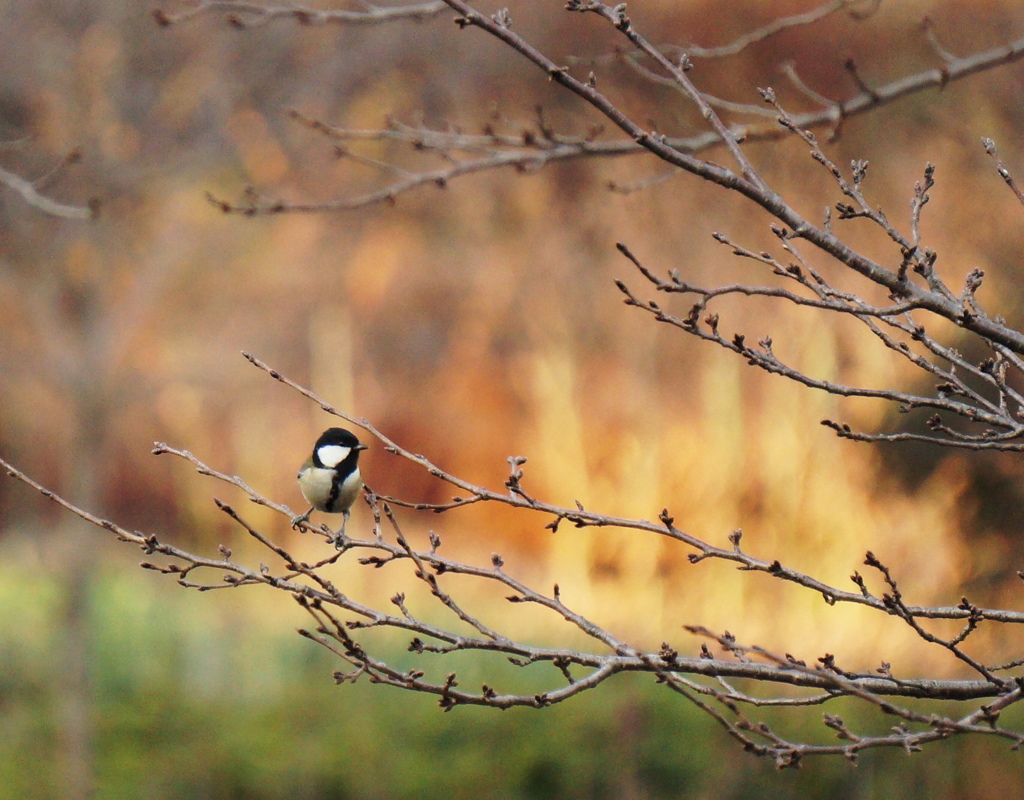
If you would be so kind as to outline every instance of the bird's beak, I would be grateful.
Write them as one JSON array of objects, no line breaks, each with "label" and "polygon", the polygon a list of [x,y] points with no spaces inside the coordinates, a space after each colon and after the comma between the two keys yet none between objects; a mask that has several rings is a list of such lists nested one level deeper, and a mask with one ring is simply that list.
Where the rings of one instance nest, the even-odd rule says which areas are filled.
[{"label": "bird's beak", "polygon": [[369,449],[369,446],[365,444],[360,443],[356,445],[355,445],[353,449],[358,451],[361,450],[365,450]]}]

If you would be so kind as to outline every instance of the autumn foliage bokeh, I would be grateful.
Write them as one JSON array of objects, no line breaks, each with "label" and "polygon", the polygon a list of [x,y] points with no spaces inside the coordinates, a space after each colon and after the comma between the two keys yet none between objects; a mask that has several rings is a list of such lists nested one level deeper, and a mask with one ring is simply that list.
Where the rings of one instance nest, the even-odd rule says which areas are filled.
[{"label": "autumn foliage bokeh", "polygon": [[[535,126],[537,104],[555,129],[583,134],[599,120],[534,70],[475,31],[460,32],[447,18],[369,28],[304,28],[284,21],[240,33],[211,15],[163,30],[141,7],[98,0],[62,8],[40,2],[7,3],[0,35],[0,133],[15,144],[0,153],[5,167],[35,177],[73,148],[82,159],[56,178],[50,192],[66,201],[100,198],[102,217],[88,224],[47,219],[9,193],[0,194],[0,448],[50,487],[125,523],[208,547],[237,536],[211,502],[213,489],[183,465],[149,456],[150,442],[167,440],[298,510],[295,470],[329,417],[247,365],[243,349],[452,472],[480,484],[501,485],[510,455],[528,456],[525,484],[535,496],[624,516],[653,518],[666,506],[682,528],[721,543],[739,526],[746,548],[841,586],[870,549],[886,560],[913,601],[955,603],[968,587],[975,602],[1011,606],[1019,595],[1020,468],[1010,460],[906,449],[895,454],[840,440],[817,423],[826,416],[884,429],[902,422],[890,407],[847,403],[760,374],[623,306],[613,278],[642,285],[613,245],[623,240],[652,268],[706,284],[765,280],[710,237],[718,229],[753,249],[772,245],[766,219],[737,198],[682,175],[630,194],[611,190],[654,176],[660,168],[636,157],[562,164],[533,174],[494,172],[403,195],[393,204],[334,214],[246,218],[222,215],[205,196],[239,197],[247,185],[295,201],[355,194],[388,178],[290,119],[289,108],[347,128],[379,128],[387,117],[478,131],[486,121],[510,133]],[[414,529],[435,528],[450,546],[478,559],[500,550],[511,567],[557,580],[575,604],[646,647],[694,622],[814,657],[826,646],[854,659],[926,658],[898,628],[868,636],[855,617],[761,577],[690,565],[678,545],[611,531],[547,531],[542,518],[461,515],[409,517]],[[836,162],[869,160],[868,195],[900,221],[927,160],[936,163],[938,186],[925,216],[925,235],[951,285],[976,266],[986,270],[991,307],[1017,323],[1021,211],[978,144],[987,135],[1003,145],[1007,160],[1022,166],[1022,69],[1014,64],[848,121],[830,150]],[[841,14],[695,69],[700,88],[731,99],[756,103],[756,86],[773,85],[795,112],[808,106],[778,71],[789,60],[817,93],[840,99],[856,90],[842,62],[853,57],[868,82],[881,82],[936,63],[918,26],[927,13],[947,49],[960,53],[995,45],[1024,22],[1015,3],[886,3],[865,23]],[[777,352],[810,373],[886,387],[917,379],[851,326],[805,311],[748,302],[721,305],[723,327],[755,337],[772,334]],[[638,2],[632,17],[655,40],[716,44],[807,4],[680,3]],[[750,152],[772,186],[813,217],[837,196],[829,178],[796,142],[752,146]],[[616,43],[607,26],[522,3],[511,6],[516,25],[555,57],[611,53]],[[5,546],[31,561],[60,562],[64,539],[48,535],[59,517],[16,487],[1,483]],[[681,97],[619,66],[609,81],[622,107],[674,134],[697,130]],[[448,499],[446,487],[376,448],[364,457],[364,475],[375,491],[428,502]],[[354,152],[414,168],[430,158],[394,145],[364,143]],[[888,264],[899,256],[884,241],[852,221],[848,239]],[[253,508],[249,518],[286,538],[287,520]],[[92,548],[118,550],[92,530]]]}]

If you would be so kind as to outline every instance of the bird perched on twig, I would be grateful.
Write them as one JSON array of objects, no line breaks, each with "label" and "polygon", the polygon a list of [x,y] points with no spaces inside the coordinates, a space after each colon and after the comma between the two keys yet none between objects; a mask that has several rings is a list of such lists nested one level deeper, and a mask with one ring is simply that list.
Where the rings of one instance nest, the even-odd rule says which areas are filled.
[{"label": "bird perched on twig", "polygon": [[335,427],[325,431],[316,442],[311,456],[302,466],[297,477],[303,497],[312,505],[308,511],[291,519],[293,528],[306,521],[314,510],[329,513],[340,513],[344,515],[342,526],[333,538],[337,540],[343,537],[351,507],[364,486],[358,465],[359,452],[369,448],[358,441],[357,437],[348,430]]}]

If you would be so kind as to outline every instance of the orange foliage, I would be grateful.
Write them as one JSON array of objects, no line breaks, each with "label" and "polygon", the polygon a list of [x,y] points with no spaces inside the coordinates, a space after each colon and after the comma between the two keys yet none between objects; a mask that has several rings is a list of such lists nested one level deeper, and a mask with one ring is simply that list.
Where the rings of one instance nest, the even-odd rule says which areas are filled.
[{"label": "orange foliage", "polygon": [[[914,602],[957,602],[959,586],[986,576],[999,595],[1012,546],[992,535],[971,544],[970,459],[930,454],[917,484],[902,483],[877,450],[838,440],[817,422],[827,415],[887,426],[889,409],[849,404],[754,373],[732,357],[668,331],[622,305],[611,279],[643,285],[612,246],[621,239],[659,273],[673,267],[693,282],[767,281],[710,239],[720,229],[754,249],[772,244],[764,217],[730,196],[682,176],[628,197],[605,190],[608,179],[627,184],[658,169],[637,160],[567,165],[533,175],[489,174],[400,197],[396,204],[347,214],[260,219],[224,218],[201,198],[206,190],[229,197],[250,182],[293,199],[359,192],[376,179],[371,167],[335,157],[327,144],[285,118],[288,104],[338,123],[374,127],[388,114],[479,128],[493,106],[527,128],[540,97],[557,123],[584,132],[593,117],[520,64],[443,22],[387,30],[308,32],[282,24],[238,35],[207,20],[163,31],[143,20],[50,21],[80,46],[79,56],[47,74],[41,58],[11,69],[23,78],[24,127],[49,154],[82,145],[85,163],[60,190],[101,195],[109,212],[94,226],[38,221],[31,210],[8,208],[17,241],[4,243],[3,341],[2,444],[44,481],[80,423],[80,368],[103,388],[103,434],[117,463],[101,495],[108,514],[141,526],[195,526],[189,537],[224,536],[209,486],[179,465],[152,464],[148,442],[164,438],[298,509],[294,472],[328,418],[250,368],[237,353],[247,350],[456,474],[493,487],[505,479],[507,455],[527,455],[525,486],[536,496],[625,516],[653,518],[667,506],[686,530],[720,543],[739,526],[747,548],[843,586],[868,548],[888,562]],[[474,512],[408,520],[475,555],[504,551],[508,564],[560,581],[566,601],[644,643],[680,635],[678,624],[730,625],[741,640],[791,647],[795,631],[808,657],[826,641],[896,653],[899,630],[874,636],[812,596],[712,565],[691,566],[677,546],[615,531],[546,531],[540,517]],[[979,136],[1018,142],[1020,69],[1015,66],[846,122],[834,159],[869,158],[868,194],[900,220],[926,160],[937,162],[939,182],[924,231],[950,284],[980,264],[998,287],[1012,286],[1020,244],[1019,211],[980,153]],[[977,24],[958,24],[958,2],[890,4],[863,26],[841,15],[706,67],[713,92],[751,101],[755,86],[785,83],[776,66],[791,59],[815,90],[839,98],[853,91],[841,62],[850,54],[877,81],[935,61],[913,31],[926,9],[952,49],[997,44],[991,27],[1016,4],[991,2]],[[775,305],[722,303],[723,326],[756,337],[771,333],[781,357],[823,378],[887,386],[914,379],[853,327]],[[657,40],[718,43],[803,3],[731,5],[660,2],[636,9],[637,25],[663,26]],[[789,143],[751,149],[770,182],[804,209],[822,208],[838,194],[800,146]],[[364,474],[375,491],[418,500],[445,500],[451,491],[376,448],[366,456]],[[666,132],[690,131],[680,96],[647,85],[623,67],[618,100],[650,116],[649,93]],[[606,53],[613,39],[589,19],[583,40],[569,38],[579,19],[566,17],[537,35],[543,48],[560,55]],[[890,263],[899,256],[856,223],[848,223],[852,242]],[[378,159],[407,159],[393,147],[372,146],[361,152]],[[1012,299],[994,291],[985,298],[1013,317]],[[283,532],[287,522],[251,511],[254,520]],[[465,47],[465,61],[437,57]],[[0,501],[20,503],[4,485]],[[357,508],[355,530],[370,518]],[[530,28],[526,7],[513,14]]]}]

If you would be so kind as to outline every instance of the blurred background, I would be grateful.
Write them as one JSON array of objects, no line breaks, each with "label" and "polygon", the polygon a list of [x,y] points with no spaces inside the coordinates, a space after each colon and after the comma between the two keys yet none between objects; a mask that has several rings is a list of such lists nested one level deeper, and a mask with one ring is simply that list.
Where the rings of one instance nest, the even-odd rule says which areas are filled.
[{"label": "blurred background", "polygon": [[[222,543],[259,558],[212,501],[241,499],[179,461],[149,454],[154,440],[182,448],[296,511],[305,509],[293,478],[316,436],[334,420],[242,359],[243,349],[448,470],[478,484],[500,487],[510,454],[527,456],[525,486],[538,498],[651,520],[666,506],[681,528],[717,544],[742,527],[745,548],[844,588],[869,549],[892,568],[910,602],[1021,607],[1023,472],[1018,457],[901,446],[882,449],[841,441],[817,423],[826,416],[878,431],[916,423],[879,404],[845,403],[752,371],[742,361],[623,307],[615,277],[650,295],[613,245],[622,240],[652,269],[706,284],[769,281],[710,238],[716,230],[755,250],[773,246],[765,217],[730,195],[682,175],[630,194],[608,190],[657,176],[660,166],[639,158],[567,163],[531,174],[485,173],[352,213],[246,218],[221,214],[205,197],[239,198],[247,185],[295,201],[355,195],[388,179],[289,119],[289,108],[349,128],[380,128],[388,115],[405,122],[522,131],[535,125],[537,103],[558,132],[585,134],[599,119],[485,34],[452,26],[450,16],[383,27],[302,27],[286,21],[237,32],[213,14],[162,30],[147,7],[115,0],[9,1],[0,5],[0,166],[34,180],[74,150],[81,161],[55,175],[46,192],[65,203],[99,198],[103,214],[93,222],[52,219],[0,190],[0,454],[44,484],[95,513],[205,553]],[[646,680],[625,676],[589,696],[543,712],[460,709],[442,715],[432,699],[363,684],[334,686],[332,657],[292,631],[309,620],[285,598],[254,590],[194,594],[136,566],[142,554],[81,523],[14,481],[0,482],[0,798],[509,797],[1005,797],[1024,777],[1019,758],[997,742],[938,744],[927,754],[865,753],[858,768],[823,760],[783,774],[745,754],[707,718]],[[417,537],[435,529],[449,554],[484,563],[497,550],[511,573],[544,587],[558,580],[564,601],[636,646],[698,650],[679,626],[698,623],[810,661],[830,651],[846,667],[892,663],[895,674],[955,673],[943,657],[920,646],[894,622],[827,606],[817,597],[716,564],[689,565],[682,547],[617,531],[544,530],[545,519],[478,509],[439,517],[406,513],[402,521]],[[979,145],[989,135],[1015,173],[1024,176],[1024,66],[1010,65],[847,121],[829,151],[837,163],[869,159],[868,196],[904,228],[914,183],[931,160],[938,179],[923,233],[951,287],[977,266],[988,275],[980,300],[1020,326],[1021,208]],[[927,15],[946,49],[961,56],[1024,36],[1024,16],[1016,2],[886,2],[863,23],[841,13],[752,47],[726,62],[697,62],[700,88],[739,102],[757,102],[756,87],[773,85],[794,112],[811,106],[779,72],[790,61],[814,91],[839,100],[857,92],[842,62],[852,57],[869,85],[939,64],[920,27]],[[919,380],[853,327],[787,307],[721,303],[723,330],[773,338],[779,356],[821,378],[907,388]],[[813,2],[646,2],[629,7],[635,24],[657,42],[718,44]],[[602,21],[523,1],[510,7],[516,28],[557,61],[610,54],[619,43]],[[812,219],[841,197],[799,144],[752,145],[749,153],[772,185]],[[702,130],[680,96],[614,63],[601,67],[602,87],[640,121],[674,135]],[[363,474],[374,490],[412,500],[445,501],[451,492],[377,447],[365,454]],[[551,643],[569,634],[543,615],[516,616],[481,592],[481,611],[516,634]],[[407,586],[409,574],[354,567],[338,571],[353,594],[386,597]],[[504,664],[460,660],[460,682],[515,687],[527,679]],[[899,255],[862,223],[844,223],[849,241],[889,264]],[[439,163],[394,145],[364,144],[359,153],[412,168]],[[815,712],[766,719],[797,736],[828,740]],[[290,547],[317,549],[255,506],[246,516]],[[1012,642],[987,642],[991,660],[1020,656]],[[425,668],[393,638],[395,663]],[[369,513],[357,506],[350,533],[369,527]],[[863,730],[886,730],[885,720],[866,717]]]}]

